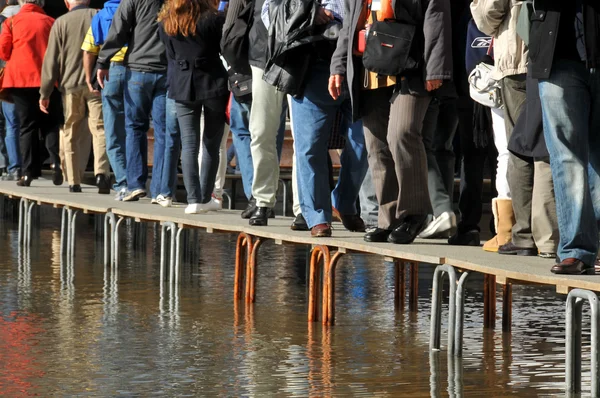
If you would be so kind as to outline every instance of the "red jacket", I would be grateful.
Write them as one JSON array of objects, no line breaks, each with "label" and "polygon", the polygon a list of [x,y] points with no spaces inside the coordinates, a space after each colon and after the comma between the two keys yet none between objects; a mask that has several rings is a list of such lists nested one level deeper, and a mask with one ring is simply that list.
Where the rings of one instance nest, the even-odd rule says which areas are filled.
[{"label": "red jacket", "polygon": [[41,72],[44,56],[46,52],[50,32],[54,19],[45,14],[42,8],[33,4],[24,4],[19,13],[5,21],[0,36],[0,59],[7,61],[2,88],[30,88],[41,87]]}]

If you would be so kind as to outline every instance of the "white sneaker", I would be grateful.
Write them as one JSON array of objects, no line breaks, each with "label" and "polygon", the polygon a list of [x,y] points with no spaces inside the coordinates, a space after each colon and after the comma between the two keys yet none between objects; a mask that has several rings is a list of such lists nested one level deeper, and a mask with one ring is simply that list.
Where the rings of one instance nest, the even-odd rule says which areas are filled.
[{"label": "white sneaker", "polygon": [[208,203],[211,203],[215,205],[215,206],[219,208],[215,210],[222,210],[223,206],[223,202],[221,197],[221,199],[219,199],[213,196],[212,198],[211,196],[211,201]]},{"label": "white sneaker", "polygon": [[155,200],[160,206],[167,208],[172,206],[172,198],[163,196],[164,195],[158,195]]},{"label": "white sneaker", "polygon": [[457,226],[456,216],[454,212],[444,212],[439,216],[434,218],[427,226],[418,236],[420,238],[426,239],[445,238],[449,238],[455,230]]},{"label": "white sneaker", "polygon": [[117,201],[123,201],[123,199],[127,193],[127,189],[126,187],[122,187],[116,194],[114,199]]},{"label": "white sneaker", "polygon": [[185,214],[196,214],[203,213],[200,206],[202,205],[198,203],[194,203],[196,204],[190,204],[186,207],[185,212]]},{"label": "white sneaker", "polygon": [[221,210],[221,206],[215,201],[211,200],[210,202],[203,204],[198,203],[192,204],[190,204],[186,207],[185,212],[187,214],[198,214],[205,213],[211,211],[217,211]]}]

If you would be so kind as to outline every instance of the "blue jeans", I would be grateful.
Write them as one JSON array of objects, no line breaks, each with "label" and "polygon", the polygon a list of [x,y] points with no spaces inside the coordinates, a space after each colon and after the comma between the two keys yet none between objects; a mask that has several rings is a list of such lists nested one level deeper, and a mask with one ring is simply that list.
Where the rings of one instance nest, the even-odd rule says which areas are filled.
[{"label": "blue jeans", "polygon": [[[208,203],[211,199],[219,163],[219,150],[224,131],[226,109],[228,101],[228,95],[194,102],[177,102],[176,107],[181,133],[183,178],[187,193],[187,200],[189,204],[202,203]],[[202,135],[200,131],[200,119],[204,111],[204,130]],[[198,161],[199,150],[203,150],[201,171]]]},{"label": "blue jeans", "polygon": [[340,157],[341,167],[337,184],[331,195],[332,205],[343,215],[352,215],[357,214],[357,209],[356,204],[362,184],[368,169],[367,154],[362,121],[357,121],[348,128],[346,123],[341,124],[342,131],[347,131],[347,137],[345,146]]},{"label": "blue jeans", "polygon": [[21,160],[21,155],[19,142],[20,128],[19,118],[16,112],[15,105],[10,103],[2,102],[2,110],[5,120],[5,145],[8,158],[8,163],[7,167],[9,172],[13,172],[20,170],[22,161]]},{"label": "blue jeans", "polygon": [[125,103],[126,69],[123,65],[113,63],[110,67],[109,72],[109,80],[106,81],[102,93],[103,114],[105,133],[107,155],[114,174],[116,182],[113,187],[116,191],[127,187],[126,148],[125,113]]},{"label": "blue jeans", "polygon": [[300,205],[302,214],[310,228],[323,223],[332,223],[332,197],[334,197],[341,213],[356,214],[356,202],[359,190],[366,171],[366,152],[364,148],[364,134],[362,134],[362,124],[355,124],[351,135],[356,140],[349,140],[344,151],[346,162],[365,163],[364,167],[359,167],[355,170],[348,166],[346,177],[342,177],[342,186],[338,185],[334,194],[330,194],[329,177],[327,162],[329,137],[335,122],[337,112],[341,111],[343,116],[342,131],[346,130],[351,123],[352,111],[347,89],[338,100],[333,100],[327,90],[329,74],[329,66],[323,62],[318,62],[313,67],[307,80],[304,97],[292,99],[292,106],[297,172]]},{"label": "blue jeans", "polygon": [[367,228],[377,227],[378,223],[378,216],[379,206],[376,195],[375,188],[371,172],[367,167],[367,171],[359,192],[359,196],[361,209],[361,216]]},{"label": "blue jeans", "polygon": [[[150,117],[152,116],[154,131],[154,146],[153,173],[161,177],[164,154],[166,121],[166,74],[160,73],[139,72],[127,69],[127,84],[125,92],[125,108],[126,124],[127,182],[129,190],[145,189],[148,176],[148,142],[147,135],[149,128]],[[153,188],[157,190],[161,180],[153,183]],[[157,193],[151,189],[151,196]]]},{"label": "blue jeans", "polygon": [[[153,166],[153,177],[151,185],[151,192],[153,198],[160,194],[166,197],[173,197],[176,191],[177,177],[177,168],[181,150],[181,137],[179,125],[177,117],[176,101],[166,98],[166,133],[164,141],[163,159],[160,175],[156,174],[159,168],[155,163]],[[155,142],[155,151],[157,150],[156,141]]]},{"label": "blue jeans", "polygon": [[600,217],[600,70],[587,70],[582,63],[570,61],[556,61],[550,79],[540,80],[539,84],[543,115],[544,135],[549,153],[555,191],[557,213],[560,236],[558,255],[561,260],[568,258],[576,258],[588,265],[594,265],[598,251],[598,224]]},{"label": "blue jeans", "polygon": [[[252,186],[254,173],[251,150],[250,149],[251,138],[249,130],[249,122],[251,103],[240,103],[232,95],[230,114],[230,130],[231,128],[236,154],[236,163],[239,167],[242,177],[242,181],[245,195],[249,200],[252,196]],[[277,137],[277,150],[280,159],[284,140],[285,126],[287,111],[287,101],[284,101],[284,106],[282,112],[280,125]]]}]

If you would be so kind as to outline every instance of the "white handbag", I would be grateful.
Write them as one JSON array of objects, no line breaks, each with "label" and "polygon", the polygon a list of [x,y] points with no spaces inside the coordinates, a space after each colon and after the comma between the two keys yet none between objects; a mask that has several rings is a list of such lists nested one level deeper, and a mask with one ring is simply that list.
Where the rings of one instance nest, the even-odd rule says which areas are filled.
[{"label": "white handbag", "polygon": [[468,78],[470,89],[470,95],[473,100],[485,106],[498,109],[503,108],[503,104],[501,94],[501,87],[499,82],[492,77],[494,66],[483,62],[480,62],[470,74]]}]

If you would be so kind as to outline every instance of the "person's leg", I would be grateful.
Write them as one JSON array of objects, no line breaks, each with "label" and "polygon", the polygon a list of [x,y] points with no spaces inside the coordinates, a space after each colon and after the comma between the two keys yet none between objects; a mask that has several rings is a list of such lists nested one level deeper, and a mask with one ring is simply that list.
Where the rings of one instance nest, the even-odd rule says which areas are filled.
[{"label": "person's leg", "polygon": [[420,97],[409,95],[398,95],[391,106],[390,115],[390,124],[388,130],[388,139],[390,151],[393,157],[398,184],[398,195],[396,213],[396,220],[402,220],[407,216],[419,216],[431,214],[432,210],[427,184],[427,160],[422,138],[423,122],[432,97]]},{"label": "person's leg", "polygon": [[65,123],[62,131],[63,135],[64,151],[64,160],[66,168],[65,172],[67,181],[70,186],[81,185],[80,161],[81,149],[80,141],[81,137],[82,125],[85,121],[86,111],[85,109],[86,103],[83,91],[82,90],[63,95],[63,103],[65,119]]},{"label": "person's leg", "polygon": [[[300,193],[300,188],[298,182],[297,164],[296,159],[296,153],[294,133],[293,115],[290,111],[290,124],[291,128],[292,138],[294,138],[293,149],[294,152],[292,158],[292,187],[293,209],[293,213],[295,217],[301,216]],[[289,109],[291,109],[292,97],[288,94],[287,98]]]},{"label": "person's leg", "polygon": [[90,93],[86,94],[88,113],[88,123],[93,142],[94,166],[94,171],[95,175],[102,175],[108,177],[110,174],[110,166],[106,150],[106,142],[104,125],[102,107],[102,101],[100,96]]},{"label": "person's leg", "polygon": [[511,136],[517,121],[522,112],[525,108],[526,98],[527,93],[526,88],[526,74],[520,74],[518,75],[508,76],[503,78],[501,82],[502,90],[501,89],[503,104],[504,102],[504,112],[505,130],[508,140]]},{"label": "person's leg", "polygon": [[39,126],[38,124],[39,94],[36,102],[34,97],[33,99],[29,89],[14,89],[13,92],[15,107],[19,120],[20,128],[20,145],[22,160],[22,168],[23,176],[29,177],[33,177],[34,159],[34,153],[39,143]]},{"label": "person's leg", "polygon": [[598,250],[598,227],[589,182],[588,168],[590,158],[588,137],[599,132],[590,130],[590,119],[593,115],[597,121],[599,108],[592,109],[592,101],[589,84],[589,73],[584,66],[574,62],[559,61],[553,67],[552,73],[549,79],[541,80],[539,84],[543,115],[544,135],[549,153],[555,191],[557,216],[560,235],[558,254],[561,261],[571,258],[578,259],[588,266],[593,266]]},{"label": "person's leg", "polygon": [[433,142],[433,148],[437,164],[441,174],[441,178],[448,198],[449,211],[453,212],[453,204],[454,184],[456,159],[453,144],[459,121],[457,99],[453,98],[446,98],[441,101],[437,127]]},{"label": "person's leg", "polygon": [[364,96],[363,122],[369,167],[371,173],[379,206],[378,221],[378,228],[389,231],[398,226],[398,221],[396,217],[396,212],[398,197],[398,181],[395,170],[394,162],[387,139],[390,114],[390,99],[394,90],[387,88],[360,93]]},{"label": "person's leg", "polygon": [[[512,243],[519,248],[535,248],[535,244],[532,233],[532,201],[534,182],[534,165],[533,158],[521,157],[511,152],[509,156],[508,173],[508,181],[511,188],[513,210],[516,222],[512,229]],[[498,251],[502,254],[502,248]]]},{"label": "person's leg", "polygon": [[[170,191],[169,181],[173,181],[175,170],[170,169],[166,162],[167,158],[166,152],[172,149],[167,147],[167,142],[166,137],[167,133],[166,129],[167,107],[166,101],[167,97],[166,82],[166,75],[162,74],[153,74],[152,118],[152,123],[154,130],[154,139],[152,169],[152,177],[150,188],[151,197],[154,199],[160,194],[162,190]],[[170,144],[176,145],[177,137],[175,136]]]},{"label": "person's leg", "polygon": [[[340,157],[341,167],[337,184],[331,195],[333,206],[339,211],[341,215],[352,215],[357,214],[357,209],[356,205],[361,187],[368,169],[367,153],[365,144],[364,131],[362,121],[357,121],[348,127],[345,147]],[[348,108],[344,114],[345,122],[341,124],[344,129],[352,118],[349,100],[343,106]]]},{"label": "person's leg", "polygon": [[87,167],[92,149],[93,138],[89,126],[89,118],[85,117],[87,118],[80,124],[80,129],[78,133],[79,137],[78,143],[79,157],[79,166],[78,170],[80,175],[81,180],[83,180]]},{"label": "person's leg", "polygon": [[276,144],[278,157],[279,161],[281,158],[285,136],[287,116],[288,114],[288,109],[291,109],[291,103],[289,103],[288,98],[286,98],[290,96],[285,96],[283,100],[281,113],[280,118],[279,127],[277,133]]},{"label": "person's leg", "polygon": [[5,144],[6,134],[6,120],[2,111],[0,109],[0,169],[8,169],[9,162],[7,149]]},{"label": "person's leg", "polygon": [[127,81],[125,91],[125,110],[127,182],[129,192],[132,194],[137,191],[140,194],[133,197],[127,195],[124,199],[135,200],[141,196],[145,196],[146,184],[148,174],[147,159],[147,134],[149,129],[150,115],[152,109],[153,103],[154,82],[151,74],[138,72],[128,69],[126,77]]},{"label": "person's leg", "polygon": [[250,146],[251,138],[249,129],[250,103],[239,103],[234,96],[231,100],[230,121],[230,126],[233,138],[233,143],[236,149],[236,162],[239,166],[242,177],[243,189],[248,200],[252,195],[252,186],[254,171]]},{"label": "person's leg", "polygon": [[307,223],[308,227],[312,228],[320,224],[331,224],[332,218],[332,213],[327,164],[328,152],[327,145],[337,111],[342,103],[341,99],[334,101],[327,92],[327,84],[329,73],[327,66],[321,62],[313,66],[310,76],[307,80],[303,98],[292,98],[292,109],[294,125],[295,148],[297,152],[296,160],[298,184],[300,188],[300,198],[301,212]]},{"label": "person's leg", "polygon": [[21,154],[19,146],[19,132],[20,128],[18,116],[16,110],[15,105],[10,103],[2,102],[2,109],[6,122],[6,133],[5,140],[9,161],[8,169],[10,173],[20,173],[22,160],[21,159]]},{"label": "person's leg", "polygon": [[219,170],[219,151],[224,133],[225,125],[225,113],[228,101],[228,95],[203,101],[204,107],[204,128],[202,136],[202,149],[203,153],[200,177],[201,196],[200,203],[205,204],[210,202],[215,184],[218,168]]},{"label": "person's leg", "polygon": [[222,138],[220,143],[218,157],[219,155],[219,161],[215,183],[213,193],[218,200],[222,200],[223,196],[223,193],[226,181],[226,175],[228,160],[227,142],[230,130],[228,125],[225,124]]},{"label": "person's leg", "polygon": [[498,199],[510,199],[511,195],[508,180],[508,160],[509,158],[508,143],[504,118],[504,111],[500,109],[491,109],[494,137],[494,143],[498,152],[496,174],[496,187]]},{"label": "person's leg", "polygon": [[422,139],[426,154],[427,159],[428,177],[428,189],[430,193],[430,199],[433,210],[433,215],[437,217],[448,210],[448,197],[434,151],[434,142],[437,131],[438,122],[440,111],[440,100],[434,97],[429,105],[427,112],[424,119],[422,134]]},{"label": "person's leg", "polygon": [[106,150],[115,178],[115,184],[113,188],[117,191],[127,187],[126,147],[125,114],[124,94],[126,82],[126,67],[114,64],[110,66],[109,77],[102,91],[103,118],[105,128]]},{"label": "person's leg", "polygon": [[532,233],[537,247],[541,254],[555,254],[557,249],[559,238],[554,189],[554,185],[552,179],[552,175],[549,158],[536,158],[534,162],[534,178],[532,198]]},{"label": "person's leg", "polygon": [[161,181],[157,193],[157,197],[160,193],[164,198],[173,199],[176,191],[177,177],[177,168],[179,160],[181,148],[181,139],[179,126],[177,116],[175,101],[167,97],[165,100],[165,137],[164,144],[165,142]]},{"label": "person's leg", "polygon": [[252,187],[252,193],[257,203],[257,207],[273,208],[275,205],[279,174],[279,160],[277,154],[276,140],[285,94],[263,81],[264,70],[253,66],[252,71],[253,80],[252,85],[253,102],[250,117],[251,148],[254,170],[254,179]]},{"label": "person's leg", "polygon": [[359,192],[359,198],[361,209],[361,217],[363,220],[367,229],[373,228],[377,227],[377,223],[379,208],[376,197],[374,184],[371,171],[368,168]]},{"label": "person's leg", "polygon": [[182,164],[184,184],[187,192],[187,200],[188,204],[195,204],[200,203],[202,192],[201,193],[200,183],[198,157],[200,142],[200,114],[202,107],[202,103],[186,103],[176,102],[176,109],[181,132],[182,152]]}]

